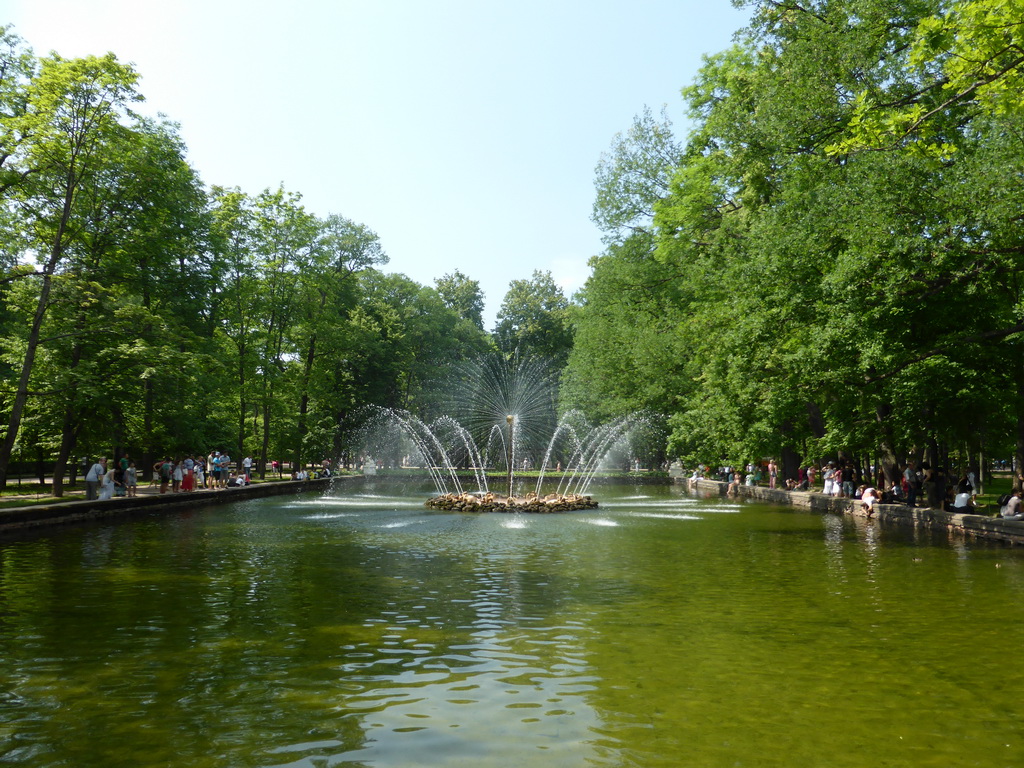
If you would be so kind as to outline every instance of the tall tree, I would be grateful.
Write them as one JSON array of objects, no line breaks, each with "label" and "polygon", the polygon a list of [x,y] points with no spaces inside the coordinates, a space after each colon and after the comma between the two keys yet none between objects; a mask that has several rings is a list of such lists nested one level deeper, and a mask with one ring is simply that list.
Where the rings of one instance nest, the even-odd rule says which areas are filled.
[{"label": "tall tree", "polygon": [[470,279],[459,271],[455,271],[435,280],[435,287],[446,307],[457,313],[459,317],[471,323],[480,330],[484,329],[483,319],[484,303],[484,295],[480,287],[479,281]]},{"label": "tall tree", "polygon": [[595,199],[591,218],[605,234],[606,242],[616,242],[640,229],[649,229],[653,220],[656,202],[668,195],[672,176],[682,159],[682,151],[673,134],[671,121],[663,108],[660,121],[656,120],[648,106],[640,115],[635,116],[630,129],[614,137],[610,150],[601,156],[595,175]]},{"label": "tall tree", "polygon": [[523,353],[546,358],[559,368],[563,367],[572,348],[573,336],[569,311],[570,305],[562,290],[555,282],[550,272],[535,270],[531,280],[515,280],[511,282],[498,313],[494,334],[499,346],[508,351],[522,347]]},{"label": "tall tree", "polygon": [[[349,315],[357,299],[357,276],[364,270],[386,263],[387,259],[376,234],[366,227],[338,215],[331,215],[319,223],[319,229],[307,263],[303,265],[299,275],[299,294],[293,346],[301,355],[301,368],[298,384],[297,432],[293,461],[296,466],[301,466],[306,456],[306,445],[309,432],[308,415],[318,365],[342,366],[346,344],[345,335]],[[327,413],[337,412],[337,406],[325,409]]]},{"label": "tall tree", "polygon": [[41,341],[40,332],[49,305],[53,281],[64,264],[67,246],[78,234],[70,227],[77,196],[104,169],[114,137],[121,133],[129,105],[141,99],[135,88],[137,73],[112,55],[66,60],[55,54],[43,60],[26,93],[28,107],[24,115],[11,119],[15,130],[30,137],[12,170],[28,174],[15,192],[22,219],[33,235],[40,263],[34,278],[39,282],[38,297],[25,344],[22,366],[0,452],[0,488],[6,484],[7,471],[29,392],[29,383]]}]

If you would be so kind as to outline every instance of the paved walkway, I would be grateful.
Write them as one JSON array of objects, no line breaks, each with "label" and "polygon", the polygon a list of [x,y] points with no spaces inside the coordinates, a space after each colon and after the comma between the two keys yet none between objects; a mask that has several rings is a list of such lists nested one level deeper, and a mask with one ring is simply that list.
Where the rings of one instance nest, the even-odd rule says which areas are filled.
[{"label": "paved walkway", "polygon": [[[86,484],[80,477],[75,486],[64,485],[63,496],[59,499],[51,496],[49,489],[52,484],[52,478],[47,477],[45,484],[47,488],[46,493],[37,493],[27,492],[23,494],[9,492],[18,489],[18,481],[8,482],[7,487],[8,492],[0,496],[0,501],[52,499],[56,501],[64,501],[85,500],[86,494]],[[136,490],[137,495],[141,496],[152,495],[159,495],[160,491],[159,482],[140,481]],[[258,484],[288,480],[288,477],[268,476],[264,482],[254,477],[254,484]],[[27,478],[23,478],[23,482],[27,482]],[[196,490],[212,490],[208,488]]]},{"label": "paved walkway", "polygon": [[[1024,521],[1016,521],[974,513],[959,513],[925,507],[910,507],[900,504],[876,504],[871,516],[863,510],[859,500],[825,495],[821,493],[790,491],[782,489],[771,489],[761,486],[749,487],[740,485],[738,496],[776,503],[807,508],[820,512],[831,512],[872,519],[878,522],[915,526],[960,533],[1024,546]],[[726,495],[729,483],[701,478],[694,482],[684,479],[680,481],[692,489],[715,495]]]}]

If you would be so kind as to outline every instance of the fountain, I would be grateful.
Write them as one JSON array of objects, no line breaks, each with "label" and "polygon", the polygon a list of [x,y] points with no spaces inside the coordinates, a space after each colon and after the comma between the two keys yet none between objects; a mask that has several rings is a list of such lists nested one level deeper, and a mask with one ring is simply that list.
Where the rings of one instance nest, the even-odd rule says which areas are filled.
[{"label": "fountain", "polygon": [[[426,502],[426,507],[452,511],[553,513],[597,508],[598,502],[587,492],[604,459],[639,421],[635,416],[621,418],[595,428],[577,411],[571,411],[556,419],[554,377],[544,362],[517,354],[487,356],[468,366],[468,374],[453,390],[450,409],[460,416],[445,415],[428,424],[406,411],[376,408],[377,418],[373,419],[374,451],[378,453],[388,425],[410,444],[419,464],[427,469],[437,494]],[[534,489],[517,489],[517,469],[539,468]],[[489,487],[487,470],[503,469],[504,486],[499,493]],[[463,487],[471,472],[473,487]]]}]

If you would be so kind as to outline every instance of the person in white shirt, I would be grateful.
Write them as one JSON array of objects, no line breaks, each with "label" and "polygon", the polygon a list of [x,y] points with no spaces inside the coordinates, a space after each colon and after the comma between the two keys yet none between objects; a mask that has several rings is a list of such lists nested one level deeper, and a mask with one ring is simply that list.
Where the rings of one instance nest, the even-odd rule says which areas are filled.
[{"label": "person in white shirt", "polygon": [[861,499],[862,502],[862,506],[868,517],[873,516],[873,506],[878,501],[878,497],[876,491],[873,487],[868,487],[863,491]]},{"label": "person in white shirt", "polygon": [[87,473],[85,478],[86,486],[86,500],[95,500],[99,497],[97,491],[106,471],[107,458],[99,458],[90,468]]},{"label": "person in white shirt", "polygon": [[112,465],[102,476],[101,485],[99,492],[99,500],[107,500],[113,498],[115,487],[115,469]]},{"label": "person in white shirt", "polygon": [[1021,492],[1018,490],[1014,490],[1006,505],[1002,507],[1001,512],[1002,519],[1015,520],[1019,520],[1024,519],[1024,515],[1021,514]]}]

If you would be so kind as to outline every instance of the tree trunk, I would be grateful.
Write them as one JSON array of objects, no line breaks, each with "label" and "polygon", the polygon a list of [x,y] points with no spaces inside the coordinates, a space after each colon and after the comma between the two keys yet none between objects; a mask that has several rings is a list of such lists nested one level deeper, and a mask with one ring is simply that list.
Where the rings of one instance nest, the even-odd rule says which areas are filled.
[{"label": "tree trunk", "polygon": [[263,406],[263,431],[261,449],[261,463],[265,465],[268,457],[270,426],[270,410],[271,406],[269,400],[265,399]]},{"label": "tree trunk", "polygon": [[1018,360],[1016,380],[1016,446],[1014,458],[1014,466],[1013,489],[1018,490],[1024,490],[1024,484],[1022,484],[1022,471],[1024,471],[1024,365],[1022,361],[1024,355],[1018,354]]},{"label": "tree trunk", "polygon": [[72,202],[74,198],[75,180],[73,173],[69,173],[65,183],[62,214],[53,241],[49,258],[42,272],[42,283],[27,342],[17,389],[9,420],[7,432],[0,447],[0,488],[6,487],[7,469],[20,428],[20,423],[28,396],[28,387],[40,341],[41,328],[48,306],[52,283],[52,276],[63,254],[64,236],[71,213]]},{"label": "tree trunk", "polygon": [[62,437],[53,472],[51,487],[52,496],[59,498],[63,496],[64,484],[64,475],[66,471],[69,457],[77,442],[77,437],[81,428],[81,423],[74,418],[73,406],[69,405],[66,409],[62,429]]},{"label": "tree trunk", "polygon": [[[344,437],[342,430],[342,424],[345,423],[346,411],[340,411],[335,414],[335,427],[333,439],[333,458],[341,462],[343,456],[347,456],[347,451],[345,450]],[[347,460],[344,463],[345,469],[349,468]]]},{"label": "tree trunk", "polygon": [[[77,418],[76,397],[72,394],[67,401],[62,425],[61,442],[53,473],[51,490],[53,497],[63,497],[63,480],[69,456],[75,445],[82,425],[81,420]],[[83,353],[82,344],[76,341],[72,348],[69,370],[73,372],[80,364]],[[79,314],[76,320],[76,330],[80,332],[85,328],[85,318]]]},{"label": "tree trunk", "polygon": [[899,482],[900,469],[893,443],[892,431],[890,423],[892,406],[887,403],[876,404],[876,420],[879,426],[880,436],[878,443],[880,468],[884,474],[886,485],[890,485]]},{"label": "tree trunk", "polygon": [[237,454],[240,462],[244,455],[244,447],[245,425],[247,410],[245,387],[246,382],[245,363],[247,353],[246,330],[243,323],[238,344],[238,394],[239,398],[237,446]]},{"label": "tree trunk", "polygon": [[311,333],[305,359],[302,379],[297,428],[298,436],[296,451],[296,465],[301,466],[304,449],[304,440],[308,432],[307,419],[309,396],[309,383],[315,357],[316,339],[316,333]]},{"label": "tree trunk", "polygon": [[153,465],[155,461],[155,447],[153,443],[153,421],[154,397],[152,380],[148,378],[144,381],[143,406],[143,444],[141,456],[141,465],[142,479],[148,482],[153,476]]}]

